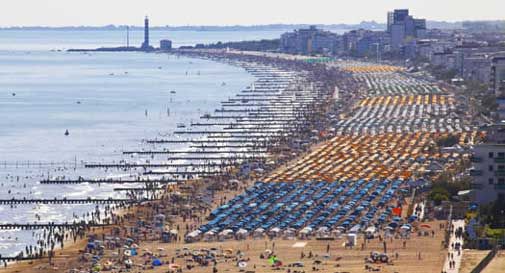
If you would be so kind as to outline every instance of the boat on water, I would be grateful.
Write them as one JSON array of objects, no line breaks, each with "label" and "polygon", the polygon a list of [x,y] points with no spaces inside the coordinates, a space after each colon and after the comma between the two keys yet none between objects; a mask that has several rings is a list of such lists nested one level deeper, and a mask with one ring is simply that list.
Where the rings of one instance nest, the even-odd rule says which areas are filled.
[{"label": "boat on water", "polygon": [[170,91],[171,94],[176,94],[176,91],[172,91],[174,90]]}]

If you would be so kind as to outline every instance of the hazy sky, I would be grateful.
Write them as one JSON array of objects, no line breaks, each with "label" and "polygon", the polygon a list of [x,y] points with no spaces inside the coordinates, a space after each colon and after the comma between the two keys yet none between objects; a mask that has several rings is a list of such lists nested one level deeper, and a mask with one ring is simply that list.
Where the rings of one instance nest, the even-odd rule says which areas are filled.
[{"label": "hazy sky", "polygon": [[118,24],[141,25],[144,15],[150,15],[152,25],[241,25],[283,23],[357,23],[364,20],[374,20],[385,23],[386,12],[395,8],[409,8],[415,17],[426,18],[432,20],[445,20],[449,21],[491,19],[505,19],[505,0],[302,0],[143,0],[2,0],[0,7],[0,26],[31,26],[36,25],[53,26]]}]

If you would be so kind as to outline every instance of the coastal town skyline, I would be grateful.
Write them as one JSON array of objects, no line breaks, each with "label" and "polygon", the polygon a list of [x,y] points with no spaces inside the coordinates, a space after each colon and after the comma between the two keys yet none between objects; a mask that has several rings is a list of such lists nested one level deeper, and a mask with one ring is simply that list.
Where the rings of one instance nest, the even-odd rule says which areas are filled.
[{"label": "coastal town skyline", "polygon": [[[114,0],[105,2],[96,0],[86,1],[86,5],[70,5],[65,1],[60,0],[44,1],[22,0],[3,4],[4,8],[0,12],[1,19],[0,27],[25,26],[46,26],[51,27],[74,26],[99,26],[113,24],[137,25],[139,14],[149,15],[156,23],[152,25],[186,26],[211,25],[221,26],[244,25],[287,24],[355,24],[364,21],[384,22],[384,13],[394,8],[407,8],[420,16],[431,20],[453,22],[471,20],[498,20],[502,17],[500,13],[501,1],[497,0],[469,1],[458,1],[454,0],[442,1],[429,0],[425,1],[357,1],[341,4],[318,0],[311,1],[309,10],[306,3],[298,1],[280,1],[270,2],[263,0],[248,3],[225,0],[211,1],[198,1],[170,3],[165,1],[155,0],[145,2],[123,1]],[[110,13],[110,10],[117,10],[119,7],[121,12]],[[30,9],[25,8],[30,5]]]}]

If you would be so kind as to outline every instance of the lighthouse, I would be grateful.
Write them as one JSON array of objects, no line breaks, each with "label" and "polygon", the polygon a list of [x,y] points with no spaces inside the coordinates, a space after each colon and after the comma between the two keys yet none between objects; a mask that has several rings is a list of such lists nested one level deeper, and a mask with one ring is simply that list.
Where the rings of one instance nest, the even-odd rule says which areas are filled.
[{"label": "lighthouse", "polygon": [[142,44],[141,49],[146,50],[150,50],[151,48],[149,44],[149,19],[146,15],[144,22],[144,41]]}]

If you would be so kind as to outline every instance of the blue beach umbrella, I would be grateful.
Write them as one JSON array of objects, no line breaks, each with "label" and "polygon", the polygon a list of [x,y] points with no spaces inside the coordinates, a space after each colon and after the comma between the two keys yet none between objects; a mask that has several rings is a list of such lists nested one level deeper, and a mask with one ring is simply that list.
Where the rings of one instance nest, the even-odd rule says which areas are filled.
[{"label": "blue beach umbrella", "polygon": [[155,266],[161,266],[162,264],[162,263],[159,259],[155,259],[154,261],[153,259],[152,265]]}]

